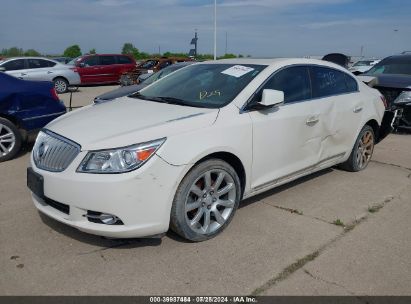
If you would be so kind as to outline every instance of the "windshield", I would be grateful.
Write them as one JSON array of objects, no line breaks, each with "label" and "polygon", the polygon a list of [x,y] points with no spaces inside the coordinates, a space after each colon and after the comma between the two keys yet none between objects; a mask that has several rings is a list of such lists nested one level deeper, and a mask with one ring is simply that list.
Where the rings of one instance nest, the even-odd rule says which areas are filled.
[{"label": "windshield", "polygon": [[76,58],[75,58],[68,62],[67,65],[71,65],[75,66],[77,61],[82,57],[78,57]]},{"label": "windshield", "polygon": [[366,73],[368,75],[391,74],[400,74],[411,75],[411,61],[399,60],[394,60],[390,59],[392,60],[384,60],[380,62],[377,64]]},{"label": "windshield", "polygon": [[171,76],[158,81],[131,97],[156,101],[197,107],[218,108],[222,107],[228,104],[267,66],[261,65],[251,65],[247,64],[243,65],[227,64],[196,64],[177,71]]}]

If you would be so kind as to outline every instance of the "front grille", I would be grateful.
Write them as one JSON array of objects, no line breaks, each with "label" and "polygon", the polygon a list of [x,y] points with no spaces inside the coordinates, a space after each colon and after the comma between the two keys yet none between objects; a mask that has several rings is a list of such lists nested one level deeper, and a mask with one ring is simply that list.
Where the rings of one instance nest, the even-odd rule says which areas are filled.
[{"label": "front grille", "polygon": [[70,209],[69,205],[68,205],[54,201],[54,200],[48,198],[44,198],[44,203],[51,207],[58,210],[63,213],[68,214],[70,213]]},{"label": "front grille", "polygon": [[78,144],[56,134],[47,130],[45,130],[40,132],[37,138],[32,152],[34,161],[37,167],[44,170],[48,171],[57,172],[61,172],[65,170],[80,152],[81,148]]}]

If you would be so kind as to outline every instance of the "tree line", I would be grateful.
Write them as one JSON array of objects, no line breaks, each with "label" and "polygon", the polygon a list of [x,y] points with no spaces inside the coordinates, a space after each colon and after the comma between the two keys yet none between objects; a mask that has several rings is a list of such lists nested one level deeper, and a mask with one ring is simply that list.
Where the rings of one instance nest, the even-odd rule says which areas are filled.
[{"label": "tree line", "polygon": [[[123,54],[129,55],[133,56],[136,60],[142,60],[160,56],[169,57],[188,57],[188,53],[180,53],[166,52],[162,54],[151,54],[144,52],[142,52],[131,43],[127,42],[123,44],[121,52]],[[22,48],[14,47],[9,48],[2,48],[0,55],[6,57],[34,56],[44,56],[51,57],[48,55],[43,55],[39,52],[33,49],[22,50]],[[70,46],[65,49],[62,55],[57,55],[54,57],[62,56],[64,57],[75,58],[83,55],[82,51],[79,45],[75,44]],[[219,57],[218,59],[241,58],[246,57],[240,54],[238,55],[229,53]],[[195,59],[202,60],[211,60],[214,58],[212,54],[198,54]],[[95,54],[97,53],[95,48],[89,50],[86,54]],[[247,57],[251,57],[248,54]]]}]

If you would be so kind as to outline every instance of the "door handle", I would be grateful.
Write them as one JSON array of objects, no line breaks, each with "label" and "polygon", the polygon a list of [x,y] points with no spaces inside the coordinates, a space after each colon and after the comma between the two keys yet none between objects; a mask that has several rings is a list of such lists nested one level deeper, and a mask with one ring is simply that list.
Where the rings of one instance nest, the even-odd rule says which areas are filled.
[{"label": "door handle", "polygon": [[362,111],[363,109],[364,108],[360,106],[356,106],[353,111],[354,113],[358,113]]},{"label": "door handle", "polygon": [[311,126],[312,126],[319,122],[319,117],[317,116],[312,116],[308,118],[306,122],[306,125]]},{"label": "door handle", "polygon": [[54,72],[48,71],[47,74],[52,74]]},{"label": "door handle", "polygon": [[21,73],[21,76],[26,76],[28,74],[24,73]]}]

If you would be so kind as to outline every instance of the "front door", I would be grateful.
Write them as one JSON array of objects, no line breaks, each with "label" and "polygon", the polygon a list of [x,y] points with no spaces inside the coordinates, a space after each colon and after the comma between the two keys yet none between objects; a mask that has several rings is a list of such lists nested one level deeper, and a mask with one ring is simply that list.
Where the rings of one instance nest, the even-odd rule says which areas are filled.
[{"label": "front door", "polygon": [[285,101],[283,105],[266,110],[249,112],[253,125],[253,147],[252,188],[257,191],[266,187],[302,174],[318,162],[319,149],[323,131],[319,123],[319,118],[316,114],[311,102],[312,94],[308,67],[302,66],[292,66],[276,72],[252,99],[261,100],[262,90],[267,89],[279,90],[284,92]]}]

